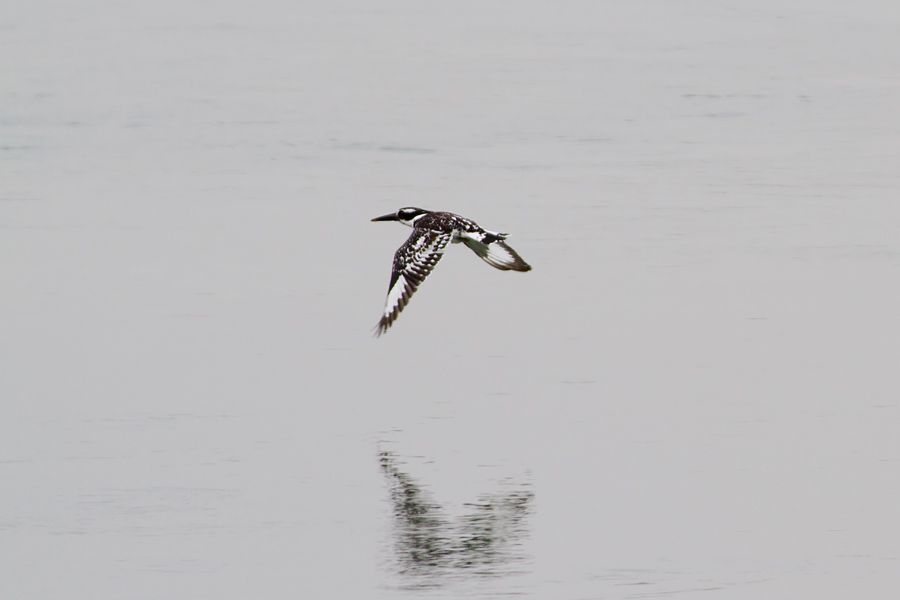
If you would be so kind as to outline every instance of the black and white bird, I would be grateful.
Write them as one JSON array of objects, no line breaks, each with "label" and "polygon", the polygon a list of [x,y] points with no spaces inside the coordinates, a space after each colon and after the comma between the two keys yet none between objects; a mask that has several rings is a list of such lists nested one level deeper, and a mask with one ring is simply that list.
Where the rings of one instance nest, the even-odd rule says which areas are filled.
[{"label": "black and white bird", "polygon": [[397,221],[414,229],[408,239],[395,253],[384,312],[376,327],[376,337],[388,330],[420,285],[440,260],[448,243],[463,243],[488,264],[500,270],[528,271],[532,268],[504,241],[509,234],[487,231],[471,220],[449,212],[435,212],[413,207],[405,207],[396,212],[372,219],[372,221]]}]

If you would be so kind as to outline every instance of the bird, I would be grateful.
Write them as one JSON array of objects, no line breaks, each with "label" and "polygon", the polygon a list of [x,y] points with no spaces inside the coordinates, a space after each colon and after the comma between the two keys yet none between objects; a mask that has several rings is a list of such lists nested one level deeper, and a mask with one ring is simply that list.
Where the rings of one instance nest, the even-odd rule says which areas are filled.
[{"label": "bird", "polygon": [[472,220],[450,212],[432,211],[415,207],[403,207],[396,212],[373,218],[373,222],[395,221],[413,228],[412,233],[403,245],[395,252],[384,311],[375,329],[375,337],[383,335],[390,328],[419,286],[439,262],[447,245],[453,243],[463,243],[485,262],[498,270],[526,272],[533,268],[521,258],[518,253],[504,242],[509,234],[485,230]]}]

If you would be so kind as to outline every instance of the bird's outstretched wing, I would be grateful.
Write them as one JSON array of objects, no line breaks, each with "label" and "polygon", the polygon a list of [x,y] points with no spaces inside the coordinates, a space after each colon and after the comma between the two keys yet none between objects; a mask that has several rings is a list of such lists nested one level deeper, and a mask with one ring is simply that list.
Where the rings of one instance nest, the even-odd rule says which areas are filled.
[{"label": "bird's outstretched wing", "polygon": [[531,270],[531,266],[520,257],[517,252],[505,243],[506,234],[478,233],[470,233],[461,238],[464,244],[490,265],[500,270],[506,271],[511,270],[525,272]]},{"label": "bird's outstretched wing", "polygon": [[444,249],[452,238],[452,233],[423,229],[414,229],[409,238],[395,253],[388,292],[383,314],[376,327],[375,335],[380,336],[388,330],[422,282],[431,272],[443,255]]}]

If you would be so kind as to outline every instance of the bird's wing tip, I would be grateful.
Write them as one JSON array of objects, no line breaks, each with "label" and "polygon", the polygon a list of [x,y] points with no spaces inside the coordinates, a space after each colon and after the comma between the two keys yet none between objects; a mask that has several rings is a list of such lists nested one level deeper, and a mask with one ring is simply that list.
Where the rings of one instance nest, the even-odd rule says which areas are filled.
[{"label": "bird's wing tip", "polygon": [[384,323],[384,319],[381,319],[375,326],[372,331],[373,337],[377,339],[386,333],[390,326],[389,324]]}]

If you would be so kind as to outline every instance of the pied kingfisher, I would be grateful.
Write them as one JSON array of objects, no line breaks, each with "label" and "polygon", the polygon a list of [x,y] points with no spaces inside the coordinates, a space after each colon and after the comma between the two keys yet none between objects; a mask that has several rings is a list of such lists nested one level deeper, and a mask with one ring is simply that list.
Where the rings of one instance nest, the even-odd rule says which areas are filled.
[{"label": "pied kingfisher", "polygon": [[413,231],[407,240],[395,253],[384,312],[376,327],[375,335],[379,336],[389,329],[418,287],[431,272],[441,258],[448,243],[463,243],[490,265],[500,270],[528,271],[532,268],[510,247],[504,242],[508,234],[487,231],[471,220],[449,212],[434,212],[414,207],[405,207],[396,212],[372,219],[372,221],[398,221],[403,224],[412,227]]}]

